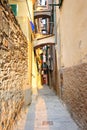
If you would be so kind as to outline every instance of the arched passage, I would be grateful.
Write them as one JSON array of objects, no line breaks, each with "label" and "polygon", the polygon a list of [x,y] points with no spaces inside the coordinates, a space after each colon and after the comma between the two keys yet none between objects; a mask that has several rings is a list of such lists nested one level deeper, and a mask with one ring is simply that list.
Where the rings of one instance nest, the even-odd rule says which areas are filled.
[{"label": "arched passage", "polygon": [[45,35],[47,36],[39,37],[34,41],[34,48],[36,56],[36,62],[39,74],[40,74],[41,78],[41,83],[44,84],[48,84],[51,86],[53,85],[50,85],[49,83],[53,80],[51,80],[53,74],[53,70],[54,60],[52,60],[56,57],[54,57],[54,53],[55,49],[54,51],[55,45],[54,47],[55,43],[55,35],[47,35],[49,36]]},{"label": "arched passage", "polygon": [[55,45],[55,35],[47,35],[49,36],[40,37],[34,40],[34,48],[36,48],[47,45]]}]

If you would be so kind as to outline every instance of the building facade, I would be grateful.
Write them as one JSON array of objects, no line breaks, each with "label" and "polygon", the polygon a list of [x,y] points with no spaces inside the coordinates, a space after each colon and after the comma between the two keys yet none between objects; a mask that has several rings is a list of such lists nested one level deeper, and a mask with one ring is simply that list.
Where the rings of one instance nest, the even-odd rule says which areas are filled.
[{"label": "building facade", "polygon": [[[87,10],[86,8],[87,4],[86,0],[84,3],[82,0],[80,0],[78,4],[77,1],[65,0],[63,0],[60,7],[58,6],[54,7],[56,8],[56,18],[57,38],[57,42],[56,49],[59,77],[59,88],[60,96],[66,104],[67,105],[69,110],[80,126],[85,130],[87,129],[87,113],[86,109],[87,105],[87,63],[87,45],[86,43],[87,39],[86,35],[87,31],[87,26],[86,21],[87,17],[86,12],[87,14]],[[60,2],[57,0],[56,3],[57,4]]]},{"label": "building facade", "polygon": [[[35,63],[33,47],[33,43],[32,41],[33,37],[33,33],[32,28],[30,25],[30,21],[32,21],[33,24],[33,1],[30,0],[26,3],[25,1],[21,1],[9,0],[7,4],[7,1],[0,1],[0,130],[11,130],[13,125],[17,119],[22,107],[31,103],[31,94],[33,90],[32,89],[36,84],[33,84],[34,78],[33,74],[35,73],[35,67],[33,67]],[[30,6],[31,9],[29,14],[28,6]],[[36,75],[34,76],[37,76],[37,72]],[[36,83],[36,79],[35,82]]]}]

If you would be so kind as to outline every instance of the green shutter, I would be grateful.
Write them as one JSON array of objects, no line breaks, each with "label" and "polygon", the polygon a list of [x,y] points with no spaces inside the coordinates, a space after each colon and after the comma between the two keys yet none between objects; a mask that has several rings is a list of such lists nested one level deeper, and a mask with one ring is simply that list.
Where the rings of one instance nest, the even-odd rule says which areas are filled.
[{"label": "green shutter", "polygon": [[62,4],[63,0],[59,0],[60,7],[61,5],[62,7]]},{"label": "green shutter", "polygon": [[15,16],[17,16],[17,5],[16,4],[12,4],[10,5]]}]

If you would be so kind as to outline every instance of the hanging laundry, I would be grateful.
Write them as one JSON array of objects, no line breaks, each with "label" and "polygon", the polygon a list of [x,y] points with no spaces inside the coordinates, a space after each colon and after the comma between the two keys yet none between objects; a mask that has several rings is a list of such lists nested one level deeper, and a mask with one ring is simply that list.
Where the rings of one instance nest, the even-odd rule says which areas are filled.
[{"label": "hanging laundry", "polygon": [[30,21],[30,23],[32,31],[36,30],[35,29],[35,27],[32,21]]}]

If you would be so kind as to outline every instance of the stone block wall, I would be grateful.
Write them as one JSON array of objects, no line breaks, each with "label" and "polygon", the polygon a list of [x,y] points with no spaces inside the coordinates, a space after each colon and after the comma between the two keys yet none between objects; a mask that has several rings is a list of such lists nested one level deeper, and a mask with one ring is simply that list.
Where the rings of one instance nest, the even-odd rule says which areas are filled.
[{"label": "stone block wall", "polygon": [[17,21],[14,16],[9,7],[6,7],[0,4],[0,130],[11,130],[11,126],[14,121],[16,118],[24,102],[24,93],[23,89],[25,84],[26,84],[27,70],[28,70],[27,55],[28,50],[27,49],[27,41],[21,30],[19,25],[18,25]]},{"label": "stone block wall", "polygon": [[64,103],[65,101],[67,105],[69,109],[69,110],[71,113],[73,117],[81,127],[82,129],[80,130],[87,130],[87,63],[85,63],[75,66],[67,68],[64,69],[63,72],[64,83],[62,97],[63,95],[62,99],[63,97]]}]

